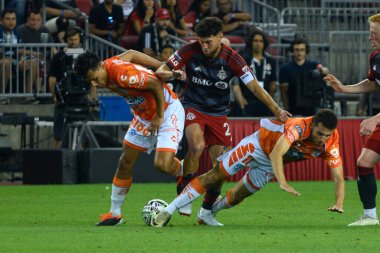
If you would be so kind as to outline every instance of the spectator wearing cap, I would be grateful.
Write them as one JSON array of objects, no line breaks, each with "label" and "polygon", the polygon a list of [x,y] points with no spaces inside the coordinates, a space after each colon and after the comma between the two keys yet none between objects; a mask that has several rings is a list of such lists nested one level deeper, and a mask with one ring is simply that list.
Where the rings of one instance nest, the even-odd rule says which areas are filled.
[{"label": "spectator wearing cap", "polygon": [[170,22],[170,14],[168,9],[161,8],[156,11],[155,17],[155,21],[150,25],[144,27],[141,32],[139,36],[138,47],[140,51],[150,56],[155,58],[160,59],[160,53],[164,45],[172,45],[174,42],[169,35],[176,35],[174,31],[168,27]]}]

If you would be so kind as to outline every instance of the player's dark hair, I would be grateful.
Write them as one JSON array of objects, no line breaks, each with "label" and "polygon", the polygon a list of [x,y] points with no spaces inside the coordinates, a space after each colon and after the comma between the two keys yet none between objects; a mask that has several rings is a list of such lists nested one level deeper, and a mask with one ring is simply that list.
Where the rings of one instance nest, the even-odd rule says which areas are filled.
[{"label": "player's dark hair", "polygon": [[195,30],[196,34],[200,37],[202,38],[206,37],[215,36],[221,32],[222,32],[223,28],[223,24],[221,20],[219,18],[213,17],[208,17],[203,19],[196,25]]},{"label": "player's dark hair", "polygon": [[2,20],[4,18],[6,14],[11,13],[15,13],[16,15],[16,13],[15,9],[11,8],[4,8],[6,9],[2,10],[1,15]]},{"label": "player's dark hair", "polygon": [[331,110],[329,109],[321,109],[316,113],[314,117],[313,124],[316,125],[321,122],[323,126],[330,130],[332,130],[336,129],[338,121],[336,114]]},{"label": "player's dark hair", "polygon": [[94,53],[90,51],[86,51],[86,52],[78,56],[75,62],[74,69],[80,78],[85,79],[87,78],[88,71],[91,70],[95,71],[98,67],[101,61],[99,57]]}]

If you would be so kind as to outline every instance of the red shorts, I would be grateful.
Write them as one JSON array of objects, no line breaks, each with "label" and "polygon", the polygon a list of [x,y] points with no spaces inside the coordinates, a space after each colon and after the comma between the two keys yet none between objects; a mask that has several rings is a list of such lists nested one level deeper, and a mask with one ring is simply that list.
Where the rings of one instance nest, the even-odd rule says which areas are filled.
[{"label": "red shorts", "polygon": [[364,147],[365,148],[369,149],[379,154],[380,154],[380,123],[375,129],[373,133],[367,138],[365,142]]},{"label": "red shorts", "polygon": [[232,145],[232,141],[231,130],[229,125],[227,121],[227,116],[213,116],[202,113],[192,108],[185,108],[185,128],[190,125],[196,123],[200,126],[203,132],[204,138],[206,145],[219,145],[228,147]]}]

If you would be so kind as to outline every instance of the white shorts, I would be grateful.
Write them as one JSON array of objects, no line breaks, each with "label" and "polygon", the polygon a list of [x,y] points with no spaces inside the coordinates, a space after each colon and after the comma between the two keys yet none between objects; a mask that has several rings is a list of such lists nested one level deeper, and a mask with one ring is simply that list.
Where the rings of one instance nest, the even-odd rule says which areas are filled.
[{"label": "white shorts", "polygon": [[230,177],[234,175],[241,170],[248,169],[243,179],[246,187],[249,191],[253,193],[260,189],[271,180],[274,176],[271,163],[267,156],[264,153],[261,148],[259,141],[259,130],[253,134],[244,138],[244,139],[239,142],[239,144],[229,151],[218,158],[219,163],[220,167],[226,176]]},{"label": "white shorts", "polygon": [[178,149],[178,147],[183,135],[184,124],[185,118],[185,113],[182,105],[179,100],[174,100],[166,109],[164,113],[164,120],[158,132],[155,136],[151,136],[149,130],[150,126],[150,122],[147,121],[135,116],[124,138],[124,143],[129,146],[136,149],[149,153],[156,147],[156,151],[166,151],[176,153]]}]

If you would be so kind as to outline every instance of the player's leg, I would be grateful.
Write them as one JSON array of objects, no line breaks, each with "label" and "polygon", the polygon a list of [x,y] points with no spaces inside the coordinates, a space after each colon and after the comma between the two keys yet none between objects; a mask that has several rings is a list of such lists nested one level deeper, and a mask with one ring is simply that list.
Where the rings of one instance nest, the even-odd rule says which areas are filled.
[{"label": "player's leg", "polygon": [[111,198],[111,207],[109,213],[105,214],[101,216],[101,221],[96,225],[101,226],[108,226],[117,225],[122,222],[122,206],[125,200],[127,194],[131,186],[132,182],[132,171],[135,164],[138,158],[142,151],[128,145],[125,142],[123,145],[123,150],[119,160],[118,168],[117,169],[113,180]]},{"label": "player's leg", "polygon": [[[177,194],[180,194],[186,185],[190,183],[190,181],[194,179],[195,174],[198,170],[199,166],[199,160],[201,156],[205,146],[204,135],[204,116],[200,113],[194,110],[190,109],[186,109],[186,115],[185,130],[187,145],[187,151],[184,158],[183,167],[183,176],[177,183]],[[190,216],[192,211],[191,204],[182,207],[178,210],[181,215]]]},{"label": "player's leg", "polygon": [[251,155],[255,149],[252,143],[253,134],[245,138],[234,148],[219,158],[220,161],[215,168],[204,174],[194,179],[188,184],[177,198],[171,202],[168,206],[153,219],[152,225],[160,227],[168,220],[175,210],[193,201],[204,193],[208,189],[212,189],[220,185],[229,177],[235,174],[242,169],[244,169],[247,164],[253,160]]},{"label": "player's leg", "polygon": [[190,203],[196,199],[204,193],[207,189],[212,188],[218,185],[230,176],[226,175],[218,165],[218,166],[206,173],[200,176],[193,179],[184,189],[180,195],[175,199],[166,207],[157,216],[153,218],[152,225],[153,226],[159,227],[163,226],[166,222],[177,209]]},{"label": "player's leg", "polygon": [[[239,204],[246,198],[252,195],[258,191],[268,183],[273,177],[273,172],[271,166],[260,166],[262,167],[250,168],[244,176],[233,188],[229,189],[224,197],[219,200],[213,205],[212,212],[216,213],[221,210],[231,208]],[[254,154],[254,158],[255,156],[258,154]],[[252,163],[255,164],[256,162]]]},{"label": "player's leg", "polygon": [[[216,159],[227,151],[228,151],[231,146],[231,136],[230,129],[229,125],[227,121],[227,117],[222,117],[213,117],[210,121],[206,123],[205,130],[205,134],[206,144],[210,144],[208,149],[214,168],[218,162]],[[220,195],[221,190],[223,182],[214,188],[208,189],[203,200],[202,206],[198,213],[198,221],[201,215],[204,219],[208,219],[205,217],[208,216],[211,221],[213,217],[211,211],[213,205]]]},{"label": "player's leg", "polygon": [[357,184],[360,197],[364,210],[364,214],[359,220],[348,225],[349,226],[360,226],[375,225],[379,224],[376,208],[376,202],[377,188],[376,179],[373,170],[375,166],[380,160],[380,129],[378,126],[374,132],[367,140],[361,154],[358,159],[357,164],[358,177]]},{"label": "player's leg", "polygon": [[179,101],[175,101],[165,110],[165,114],[164,121],[158,132],[156,148],[156,153],[154,161],[155,168],[164,173],[178,177],[181,174],[182,177],[182,164],[175,156],[176,153],[183,135],[184,121],[185,113],[183,107]]}]

